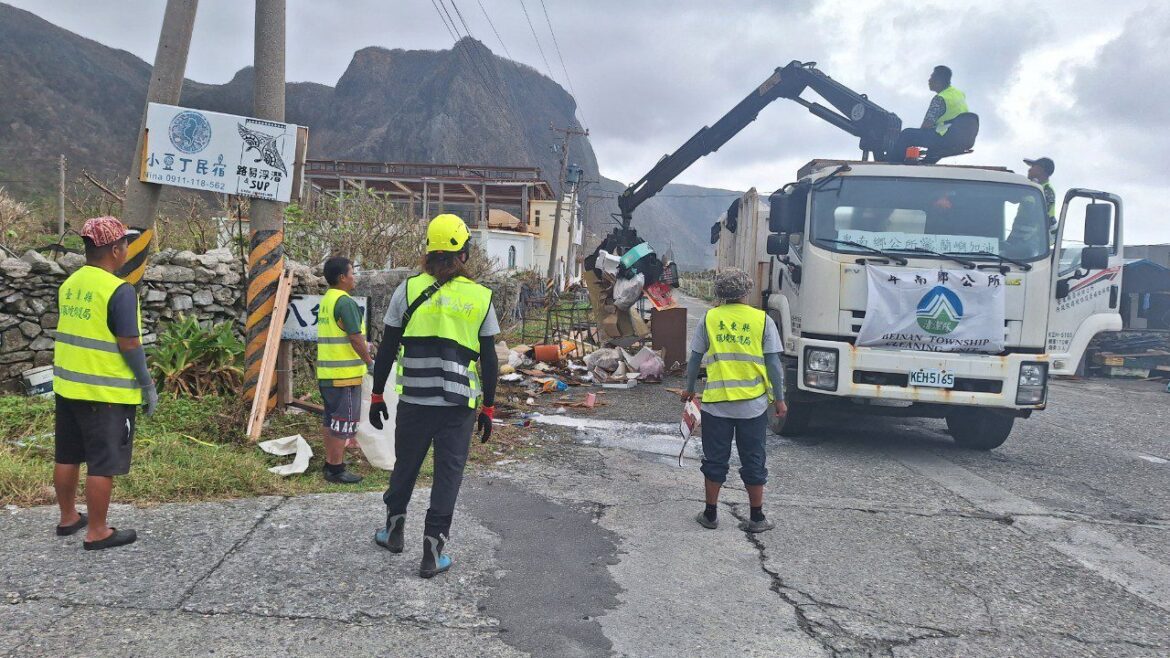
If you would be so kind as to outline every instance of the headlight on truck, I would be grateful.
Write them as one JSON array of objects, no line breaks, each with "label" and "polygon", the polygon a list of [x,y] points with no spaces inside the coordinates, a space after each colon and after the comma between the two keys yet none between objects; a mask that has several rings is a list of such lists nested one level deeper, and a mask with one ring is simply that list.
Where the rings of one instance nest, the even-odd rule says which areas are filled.
[{"label": "headlight on truck", "polygon": [[1016,404],[1023,405],[1031,405],[1040,404],[1045,401],[1046,395],[1048,364],[1036,362],[1023,362],[1020,367],[1017,391]]},{"label": "headlight on truck", "polygon": [[838,363],[838,354],[836,350],[811,347],[807,347],[804,354],[804,380],[806,387],[824,390],[837,390]]}]

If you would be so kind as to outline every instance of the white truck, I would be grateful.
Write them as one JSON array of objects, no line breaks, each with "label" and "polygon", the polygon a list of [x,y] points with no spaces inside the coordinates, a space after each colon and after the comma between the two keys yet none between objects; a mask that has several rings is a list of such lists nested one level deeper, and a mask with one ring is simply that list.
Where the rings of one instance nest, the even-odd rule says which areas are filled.
[{"label": "white truck", "polygon": [[[983,450],[998,447],[1007,439],[1014,421],[1046,406],[1048,375],[1075,373],[1089,340],[1098,332],[1121,329],[1118,307],[1122,261],[1122,204],[1116,195],[1081,189],[1068,191],[1056,226],[1050,229],[1040,186],[1003,168],[813,160],[800,171],[799,180],[780,189],[764,204],[752,190],[721,220],[718,251],[720,266],[733,265],[757,274],[761,305],[781,328],[790,412],[779,433],[801,435],[821,409],[838,403],[868,414],[943,417],[958,444]],[[991,314],[1002,327],[1002,340],[972,341],[974,348],[943,338],[965,318],[960,306],[924,303],[949,275],[959,296],[967,272],[970,280],[1000,288],[988,303],[1002,306]],[[894,334],[899,322],[876,328],[878,346],[859,345],[868,313],[874,311],[872,267],[881,273],[878,284],[898,280],[913,304],[906,319],[934,330]],[[940,311],[947,321],[941,328],[932,317]],[[1067,236],[1066,249],[1051,247]],[[987,309],[967,308],[967,317]],[[766,229],[772,233],[763,242],[758,236]],[[755,249],[733,246],[745,242]]]},{"label": "white truck", "polygon": [[[1004,168],[940,165],[940,159],[971,152],[979,129],[979,116],[964,112],[953,119],[940,144],[926,152],[900,148],[901,119],[825,74],[813,64],[794,61],[778,69],[716,123],[701,129],[673,153],[666,155],[618,197],[621,223],[599,246],[611,253],[647,253],[618,276],[642,274],[650,285],[663,269],[631,227],[633,211],[698,159],[718,149],[753,120],[763,108],[781,97],[800,104],[815,116],[859,138],[861,161],[814,160],[797,172],[797,180],[769,196],[766,205],[753,190],[737,202],[711,232],[720,266],[737,265],[757,278],[757,296],[751,300],[769,313],[783,333],[790,412],[779,432],[792,436],[805,432],[818,407],[840,404],[871,413],[943,417],[959,445],[992,450],[1007,439],[1015,419],[1045,408],[1049,375],[1075,373],[1089,340],[1098,332],[1121,329],[1122,203],[1114,194],[1081,189],[1067,192],[1057,222],[1050,222],[1040,186]],[[809,89],[833,107],[801,97]]]}]

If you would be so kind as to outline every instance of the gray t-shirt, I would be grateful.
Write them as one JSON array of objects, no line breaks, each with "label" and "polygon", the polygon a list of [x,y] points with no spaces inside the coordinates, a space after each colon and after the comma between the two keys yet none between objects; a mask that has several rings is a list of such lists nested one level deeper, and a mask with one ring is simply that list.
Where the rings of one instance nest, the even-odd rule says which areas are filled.
[{"label": "gray t-shirt", "polygon": [[[405,281],[394,291],[384,317],[384,324],[393,327],[402,327],[402,318],[408,307]],[[500,327],[494,304],[490,304],[486,315],[479,332],[480,337],[494,336],[500,333]],[[414,404],[434,406],[459,406],[440,397],[419,397],[402,395],[399,399]]]},{"label": "gray t-shirt", "polygon": [[138,302],[134,286],[128,283],[124,283],[117,288],[107,304],[107,324],[109,329],[116,337],[129,338],[140,336],[137,318],[138,310]]},{"label": "gray t-shirt", "polygon": [[[764,395],[753,399],[721,402],[707,402],[702,405],[702,409],[713,416],[738,419],[756,418],[768,410],[768,396]],[[782,352],[782,344],[778,330],[771,317],[766,316],[763,344],[763,354],[777,354]],[[690,351],[706,355],[710,346],[705,322],[706,311],[699,319],[698,325],[690,343]]]}]

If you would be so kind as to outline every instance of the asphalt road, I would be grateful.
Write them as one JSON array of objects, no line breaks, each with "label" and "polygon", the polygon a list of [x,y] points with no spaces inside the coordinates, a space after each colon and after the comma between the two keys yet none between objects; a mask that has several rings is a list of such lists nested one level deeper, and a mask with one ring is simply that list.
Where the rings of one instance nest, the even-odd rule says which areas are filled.
[{"label": "asphalt road", "polygon": [[771,438],[766,511],[777,528],[751,537],[735,528],[746,511],[746,495],[734,480],[725,492],[717,531],[704,530],[691,520],[703,502],[695,451],[678,468],[677,403],[660,385],[604,394],[605,406],[531,428],[532,457],[468,476],[449,547],[457,563],[451,572],[427,582],[416,577],[426,491],[420,491],[408,520],[407,552],[396,556],[376,548],[369,537],[383,515],[378,494],[336,494],[113,510],[116,524],[140,529],[140,542],[120,551],[84,554],[78,540],[52,537],[53,509],[9,509],[0,515],[0,592],[0,654],[27,656],[295,655],[674,656],[1167,656],[1170,650],[1170,397],[1158,383],[1093,380],[1054,383],[1048,410],[1018,424],[1008,443],[991,453],[956,449],[938,420],[818,419],[808,443]]}]

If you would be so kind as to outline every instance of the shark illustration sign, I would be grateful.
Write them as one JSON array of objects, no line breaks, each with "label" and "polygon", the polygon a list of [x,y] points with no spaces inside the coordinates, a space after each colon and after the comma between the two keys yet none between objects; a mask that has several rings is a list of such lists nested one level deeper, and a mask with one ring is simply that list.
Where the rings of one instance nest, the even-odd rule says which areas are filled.
[{"label": "shark illustration sign", "polygon": [[1000,353],[1005,347],[1005,279],[1001,273],[971,270],[891,269],[869,265],[867,269],[867,295],[865,317],[856,340],[858,346],[938,352],[965,352]]},{"label": "shark illustration sign", "polygon": [[287,202],[291,198],[294,184],[292,171],[297,158],[298,125],[154,103],[148,109],[140,176],[141,181],[234,195]]},{"label": "shark illustration sign", "polygon": [[958,327],[963,314],[963,307],[962,302],[958,295],[943,286],[939,285],[933,288],[923,296],[917,306],[916,315],[918,325],[927,332],[934,335],[943,335],[950,334]]}]

